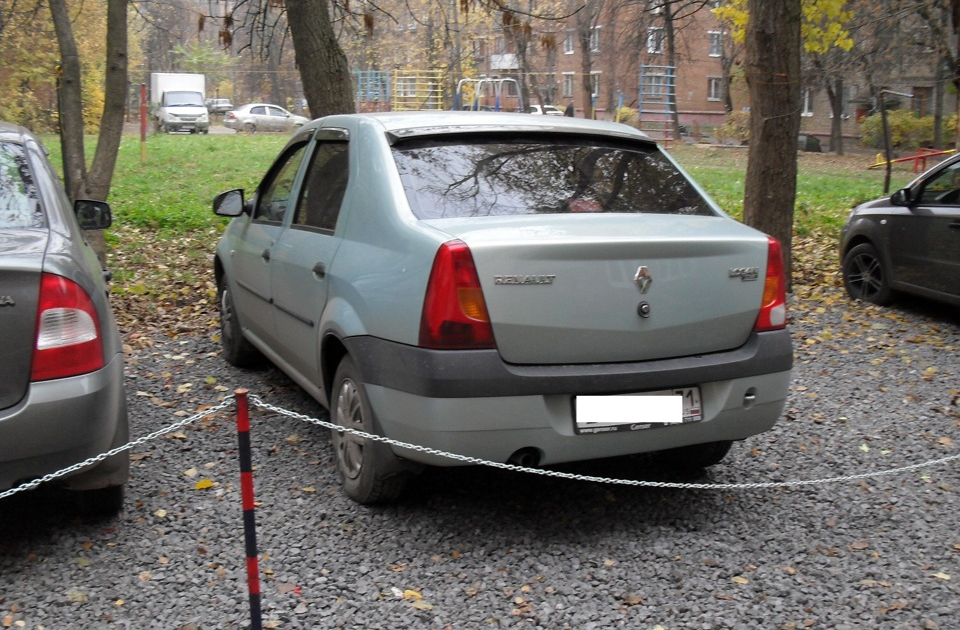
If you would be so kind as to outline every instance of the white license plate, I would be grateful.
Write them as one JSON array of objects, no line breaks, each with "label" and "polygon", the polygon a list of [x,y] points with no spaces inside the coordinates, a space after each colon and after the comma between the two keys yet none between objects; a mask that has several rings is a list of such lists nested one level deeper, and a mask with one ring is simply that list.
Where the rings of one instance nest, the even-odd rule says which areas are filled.
[{"label": "white license plate", "polygon": [[640,430],[665,425],[701,421],[703,416],[699,386],[626,395],[606,396],[579,396],[575,398],[575,430],[577,434],[589,434]]}]

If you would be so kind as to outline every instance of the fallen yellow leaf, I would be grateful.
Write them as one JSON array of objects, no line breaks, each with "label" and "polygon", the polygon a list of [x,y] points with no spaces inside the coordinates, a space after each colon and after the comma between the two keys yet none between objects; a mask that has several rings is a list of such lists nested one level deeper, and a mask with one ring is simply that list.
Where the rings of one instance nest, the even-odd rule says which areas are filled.
[{"label": "fallen yellow leaf", "polygon": [[209,479],[205,478],[198,481],[195,485],[195,489],[200,490],[207,489],[213,486],[214,482]]},{"label": "fallen yellow leaf", "polygon": [[743,585],[749,584],[749,580],[746,578],[741,576],[737,576],[732,579],[733,582],[738,584]]}]

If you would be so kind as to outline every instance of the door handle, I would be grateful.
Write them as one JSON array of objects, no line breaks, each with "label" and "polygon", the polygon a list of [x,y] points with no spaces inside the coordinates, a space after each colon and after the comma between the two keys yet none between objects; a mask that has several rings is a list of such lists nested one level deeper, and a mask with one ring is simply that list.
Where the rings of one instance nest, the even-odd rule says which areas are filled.
[{"label": "door handle", "polygon": [[960,221],[954,221],[949,226],[951,229],[960,230]]},{"label": "door handle", "polygon": [[317,262],[312,269],[313,274],[319,279],[323,279],[326,275],[326,271],[325,264],[321,262]]},{"label": "door handle", "polygon": [[269,248],[266,249],[262,251],[261,257],[265,262],[269,262],[271,258],[271,253]]}]

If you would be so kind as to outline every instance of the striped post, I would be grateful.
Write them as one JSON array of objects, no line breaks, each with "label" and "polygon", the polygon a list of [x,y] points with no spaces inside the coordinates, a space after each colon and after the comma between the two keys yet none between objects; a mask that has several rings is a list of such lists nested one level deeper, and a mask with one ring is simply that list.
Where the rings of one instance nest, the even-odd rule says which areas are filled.
[{"label": "striped post", "polygon": [[257,547],[256,536],[254,497],[248,402],[247,389],[237,389],[235,392],[237,407],[238,447],[241,477],[241,489],[246,559],[246,567],[251,617],[251,630],[262,630],[262,621]]}]

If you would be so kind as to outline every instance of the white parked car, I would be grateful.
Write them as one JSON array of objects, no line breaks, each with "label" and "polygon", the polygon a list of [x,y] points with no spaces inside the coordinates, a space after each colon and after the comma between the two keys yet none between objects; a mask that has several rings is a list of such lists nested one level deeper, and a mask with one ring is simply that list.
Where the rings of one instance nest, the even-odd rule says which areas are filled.
[{"label": "white parked car", "polygon": [[527,108],[527,112],[533,114],[542,114],[554,116],[563,116],[564,112],[558,108],[552,105],[545,105],[541,107],[540,105],[532,105]]},{"label": "white parked car", "polygon": [[226,112],[223,122],[224,126],[240,131],[251,133],[260,132],[285,132],[289,133],[308,122],[308,118],[294,114],[276,105],[258,103],[254,103]]}]

